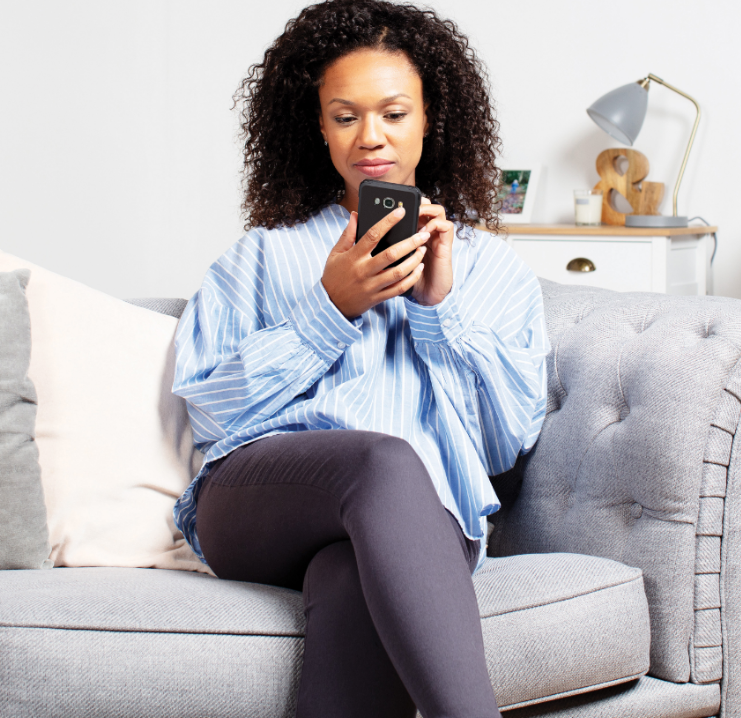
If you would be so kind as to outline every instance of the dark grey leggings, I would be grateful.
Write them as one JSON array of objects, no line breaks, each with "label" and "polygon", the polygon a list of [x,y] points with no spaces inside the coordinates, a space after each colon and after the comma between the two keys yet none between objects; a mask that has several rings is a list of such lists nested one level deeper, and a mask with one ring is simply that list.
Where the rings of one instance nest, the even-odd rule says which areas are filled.
[{"label": "dark grey leggings", "polygon": [[218,577],[302,589],[307,623],[304,656],[296,718],[413,718],[416,706],[425,718],[500,718],[486,667],[479,615],[471,575],[477,561],[479,544],[466,538],[455,520],[443,507],[423,464],[408,442],[376,432],[327,430],[290,433],[265,438],[235,450],[212,469],[198,498],[196,526],[204,556]]}]

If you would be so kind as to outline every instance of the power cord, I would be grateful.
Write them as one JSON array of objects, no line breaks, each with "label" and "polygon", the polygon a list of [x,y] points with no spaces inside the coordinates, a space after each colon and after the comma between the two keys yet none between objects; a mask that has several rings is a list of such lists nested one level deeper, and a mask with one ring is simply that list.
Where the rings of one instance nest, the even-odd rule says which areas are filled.
[{"label": "power cord", "polygon": [[[713,252],[711,256],[710,263],[712,266],[714,259],[715,255],[717,251],[718,244],[717,233],[713,231],[712,235],[714,243],[714,247]],[[695,220],[699,220],[703,222],[706,226],[710,226],[710,223],[700,216],[696,216],[688,219],[688,224]]]}]

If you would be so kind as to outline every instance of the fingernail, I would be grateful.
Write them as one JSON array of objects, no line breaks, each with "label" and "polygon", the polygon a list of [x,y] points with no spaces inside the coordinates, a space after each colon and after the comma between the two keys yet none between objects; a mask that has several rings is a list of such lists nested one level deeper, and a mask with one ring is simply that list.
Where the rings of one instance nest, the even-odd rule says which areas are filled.
[{"label": "fingernail", "polygon": [[423,231],[418,233],[418,235],[419,239],[423,240],[427,240],[431,236],[429,232]]},{"label": "fingernail", "polygon": [[427,249],[425,246],[423,246],[419,248],[419,250],[423,256],[426,253]]},{"label": "fingernail", "polygon": [[399,207],[393,211],[394,216],[399,217],[403,217],[405,213],[405,208],[401,207]]}]

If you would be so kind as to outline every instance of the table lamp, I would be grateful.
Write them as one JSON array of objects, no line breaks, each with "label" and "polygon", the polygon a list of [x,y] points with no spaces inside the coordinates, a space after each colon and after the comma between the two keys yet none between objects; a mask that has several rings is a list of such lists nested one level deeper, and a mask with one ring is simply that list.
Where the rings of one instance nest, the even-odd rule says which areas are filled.
[{"label": "table lamp", "polygon": [[630,84],[622,86],[606,94],[592,104],[587,111],[592,120],[603,130],[622,143],[632,146],[643,124],[647,110],[649,85],[652,80],[688,99],[695,105],[697,114],[673,193],[673,216],[649,215],[626,215],[625,222],[626,226],[639,227],[688,227],[687,217],[677,216],[677,198],[680,185],[697,130],[701,114],[699,105],[693,98],[654,75],[650,73],[646,78]]}]

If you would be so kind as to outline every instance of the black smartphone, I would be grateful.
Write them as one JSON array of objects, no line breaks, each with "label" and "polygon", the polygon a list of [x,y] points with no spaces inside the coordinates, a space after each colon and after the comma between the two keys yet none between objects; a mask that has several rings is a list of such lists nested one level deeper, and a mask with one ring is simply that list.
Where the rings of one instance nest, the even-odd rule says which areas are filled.
[{"label": "black smartphone", "polygon": [[[356,242],[374,225],[393,210],[403,206],[406,211],[405,216],[387,232],[372,252],[373,257],[392,245],[410,237],[417,233],[422,194],[417,187],[385,182],[369,179],[361,182],[359,189],[358,222]],[[406,259],[411,253],[394,262],[390,266],[396,266]]]}]

